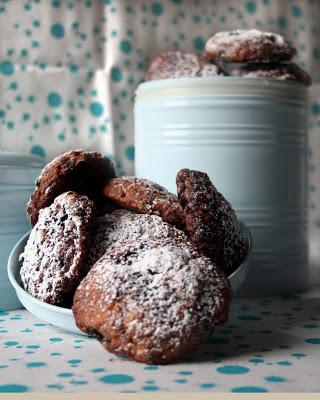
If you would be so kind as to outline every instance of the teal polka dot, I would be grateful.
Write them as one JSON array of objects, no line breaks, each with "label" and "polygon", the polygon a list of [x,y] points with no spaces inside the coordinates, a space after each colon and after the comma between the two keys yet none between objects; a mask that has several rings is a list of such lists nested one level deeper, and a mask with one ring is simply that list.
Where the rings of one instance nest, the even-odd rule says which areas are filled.
[{"label": "teal polka dot", "polygon": [[131,375],[119,374],[115,374],[111,375],[107,375],[98,379],[102,382],[108,384],[123,384],[130,383],[134,381],[134,377],[130,376]]},{"label": "teal polka dot", "polygon": [[19,393],[26,392],[30,391],[30,388],[24,385],[16,384],[7,384],[5,385],[0,385],[0,393]]},{"label": "teal polka dot", "polygon": [[199,386],[203,389],[210,389],[216,386],[214,385],[216,384],[210,383],[204,383]]},{"label": "teal polka dot", "polygon": [[297,5],[293,5],[291,9],[292,14],[293,16],[299,18],[297,17],[301,17],[302,13],[301,8]]},{"label": "teal polka dot", "polygon": [[91,102],[89,109],[90,109],[90,113],[95,117],[99,117],[103,114],[104,108],[102,104],[98,102],[93,102],[92,104]]},{"label": "teal polka dot", "polygon": [[268,376],[266,378],[265,376],[265,380],[268,382],[273,383],[282,383],[288,381],[284,378],[279,376]]},{"label": "teal polka dot", "polygon": [[249,372],[250,370],[249,368],[237,365],[225,365],[227,366],[219,367],[217,368],[217,372],[221,373],[222,374],[244,374]]},{"label": "teal polka dot", "polygon": [[77,73],[79,69],[78,65],[74,64],[71,64],[69,68],[70,72],[75,74],[76,73]]},{"label": "teal polka dot", "polygon": [[193,47],[197,50],[202,51],[204,48],[205,44],[205,40],[201,37],[195,37],[193,40]]},{"label": "teal polka dot", "polygon": [[163,14],[163,8],[162,4],[161,4],[157,2],[155,3],[153,3],[151,7],[152,14],[155,16],[161,16],[159,15]]},{"label": "teal polka dot", "polygon": [[312,106],[312,113],[315,115],[320,115],[320,103],[314,103]]},{"label": "teal polka dot", "polygon": [[42,362],[31,362],[26,364],[27,368],[37,368],[42,367],[47,365],[46,363]]},{"label": "teal polka dot", "polygon": [[252,14],[256,12],[256,5],[254,1],[247,1],[246,4],[246,9],[248,13]]},{"label": "teal polka dot", "polygon": [[59,93],[55,92],[50,92],[47,98],[47,99],[49,106],[56,108],[60,106],[62,103],[62,99]]},{"label": "teal polka dot", "polygon": [[191,371],[179,371],[178,374],[180,375],[189,376],[187,375],[191,375],[194,373]]},{"label": "teal polka dot", "polygon": [[55,39],[59,39],[63,38],[65,33],[64,28],[61,24],[57,23],[57,24],[52,25],[50,32],[51,34]]},{"label": "teal polka dot", "polygon": [[122,69],[116,68],[118,67],[113,67],[111,70],[111,77],[114,82],[118,82],[122,80],[123,78],[123,74],[121,70]]},{"label": "teal polka dot", "polygon": [[96,369],[92,369],[91,372],[94,373],[98,373],[106,371],[105,370],[105,368],[94,368]]},{"label": "teal polka dot", "polygon": [[287,22],[285,17],[281,16],[278,19],[278,25],[280,29],[282,29],[286,28]]},{"label": "teal polka dot", "polygon": [[250,362],[257,365],[257,364],[264,363],[264,360],[263,360],[259,358],[253,358],[249,359],[249,361]]},{"label": "teal polka dot", "polygon": [[143,386],[142,389],[144,391],[158,391],[159,389],[159,387],[154,385],[145,385],[147,386]]},{"label": "teal polka dot", "polygon": [[14,72],[14,65],[9,61],[2,61],[0,65],[0,70],[3,75],[9,76],[13,74]]},{"label": "teal polka dot", "polygon": [[74,376],[74,374],[72,373],[67,372],[63,373],[59,373],[57,376],[59,377],[66,378]]},{"label": "teal polka dot", "polygon": [[232,389],[232,392],[237,393],[261,393],[268,392],[268,390],[262,387],[252,386],[244,386],[240,387],[236,387]]},{"label": "teal polka dot", "polygon": [[181,384],[187,383],[188,382],[187,379],[176,379],[175,382]]},{"label": "teal polka dot", "polygon": [[18,345],[18,342],[14,341],[8,341],[3,344],[7,347],[10,347]]},{"label": "teal polka dot", "polygon": [[291,366],[292,364],[292,362],[288,361],[284,360],[286,361],[281,361],[277,362],[278,365],[285,366]]},{"label": "teal polka dot", "polygon": [[78,359],[70,359],[72,360],[68,360],[67,362],[72,365],[76,365],[81,363],[82,361]]},{"label": "teal polka dot", "polygon": [[306,355],[302,353],[293,353],[292,356],[298,358],[298,359],[306,357]]},{"label": "teal polka dot", "polygon": [[133,161],[135,157],[135,150],[134,146],[129,146],[128,148],[127,146],[126,152],[126,156],[128,160]]},{"label": "teal polka dot", "polygon": [[132,51],[132,45],[130,41],[126,40],[122,40],[120,44],[120,48],[123,53],[128,54]]},{"label": "teal polka dot", "polygon": [[46,157],[46,153],[43,147],[38,145],[34,145],[36,146],[33,146],[31,150],[31,154],[37,155],[42,157],[44,158]]},{"label": "teal polka dot", "polygon": [[0,118],[4,118],[6,114],[4,110],[0,110]]},{"label": "teal polka dot", "polygon": [[146,370],[157,370],[160,368],[156,365],[149,365],[144,368]]},{"label": "teal polka dot", "polygon": [[306,339],[305,342],[311,344],[320,345],[320,338],[308,338],[310,339]]}]

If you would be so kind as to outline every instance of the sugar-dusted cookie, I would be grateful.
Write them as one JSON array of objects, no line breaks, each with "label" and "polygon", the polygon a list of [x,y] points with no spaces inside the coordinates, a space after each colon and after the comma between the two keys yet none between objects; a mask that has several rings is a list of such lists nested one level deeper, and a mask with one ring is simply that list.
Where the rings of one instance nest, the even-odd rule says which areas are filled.
[{"label": "sugar-dusted cookie", "polygon": [[236,267],[240,265],[246,252],[245,243],[241,233],[239,222],[235,213],[228,201],[219,193],[205,173],[188,169],[183,169],[178,172],[176,179],[178,195],[184,213],[186,230],[194,246],[213,260],[213,262],[220,266],[228,276]]},{"label": "sugar-dusted cookie", "polygon": [[195,54],[190,52],[176,51],[172,50],[172,51],[163,52],[154,57],[150,64],[145,76],[145,81],[154,80],[167,79],[189,77],[196,77],[200,69],[200,62],[198,56]]},{"label": "sugar-dusted cookie", "polygon": [[292,63],[265,63],[263,64],[257,63],[253,64],[248,64],[237,68],[232,71],[231,75],[249,78],[272,78],[282,80],[286,80],[298,82],[308,86],[311,84],[311,78],[309,74],[302,69],[296,64]]},{"label": "sugar-dusted cookie", "polygon": [[86,262],[95,207],[92,201],[85,196],[80,195],[70,191],[59,195],[50,206],[41,210],[38,221],[33,228],[21,258],[22,262],[20,273],[22,283],[27,292],[33,296],[48,303],[61,306],[70,306],[75,289],[86,272]]},{"label": "sugar-dusted cookie", "polygon": [[145,77],[145,81],[167,79],[193,77],[212,76],[225,75],[224,71],[217,65],[202,58],[191,52],[176,51],[172,50],[172,51],[163,52],[154,57],[150,64]]},{"label": "sugar-dusted cookie", "polygon": [[180,357],[196,346],[213,331],[215,324],[219,325],[227,321],[229,304],[231,300],[231,290],[228,280],[224,274],[209,258],[202,256],[188,244],[172,244],[162,245],[160,241],[152,241],[138,242],[131,245],[114,247],[99,260],[80,284],[74,297],[73,310],[77,326],[84,332],[97,338],[106,349],[112,352],[126,355],[135,360],[146,363],[164,364]]},{"label": "sugar-dusted cookie", "polygon": [[103,192],[107,198],[113,201],[122,207],[130,209],[138,213],[152,214],[161,216],[164,221],[181,228],[183,224],[182,210],[178,200],[177,196],[170,193],[163,187],[146,179],[128,176],[124,176],[117,178],[111,179],[104,188]]},{"label": "sugar-dusted cookie", "polygon": [[217,60],[225,62],[274,62],[289,61],[296,52],[295,48],[286,40],[281,35],[270,32],[265,32],[255,29],[247,30],[237,29],[237,30],[217,32],[206,42],[204,53],[205,58],[212,60]]},{"label": "sugar-dusted cookie", "polygon": [[173,243],[187,243],[188,239],[185,233],[171,225],[163,221],[161,217],[155,215],[139,214],[123,209],[119,209],[111,213],[106,214],[97,218],[93,231],[88,260],[88,266],[90,267],[107,251],[112,247],[116,245],[124,245],[127,243],[150,240],[158,240],[164,244],[168,242]]}]

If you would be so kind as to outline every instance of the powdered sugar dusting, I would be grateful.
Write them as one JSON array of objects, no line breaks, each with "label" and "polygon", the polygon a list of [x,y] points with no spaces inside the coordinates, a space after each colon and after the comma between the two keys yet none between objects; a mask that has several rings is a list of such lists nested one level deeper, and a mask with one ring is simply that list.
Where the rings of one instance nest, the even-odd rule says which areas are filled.
[{"label": "powdered sugar dusting", "polygon": [[228,274],[234,270],[241,262],[245,253],[245,243],[241,233],[240,225],[234,211],[231,206],[227,201],[216,189],[211,182],[207,174],[197,171],[186,169],[182,169],[177,176],[177,186],[179,198],[184,210],[187,231],[193,244],[210,257]]},{"label": "powdered sugar dusting", "polygon": [[208,39],[205,46],[205,52],[214,59],[215,58],[221,58],[226,61],[237,62],[253,60],[267,61],[276,60],[277,57],[282,60],[289,60],[295,52],[295,50],[281,35],[271,32],[264,32],[256,29],[246,30],[238,29],[238,30],[218,32]]},{"label": "powdered sugar dusting", "polygon": [[169,51],[160,54],[153,59],[150,65],[146,74],[145,80],[154,80],[167,79],[187,77],[196,77],[200,69],[200,65],[199,60],[196,54],[187,52],[175,51]]},{"label": "powdered sugar dusting", "polygon": [[85,301],[86,307],[93,310],[98,304],[92,304],[90,293],[92,286],[102,295],[98,300],[99,305],[99,313],[108,313],[113,304],[117,304],[117,310],[113,317],[112,327],[125,330],[124,335],[131,339],[124,347],[113,350],[132,355],[132,346],[139,345],[139,352],[141,357],[151,351],[166,354],[168,349],[177,351],[191,341],[194,345],[199,343],[203,338],[212,332],[215,323],[219,324],[226,321],[231,293],[228,281],[224,274],[206,257],[201,256],[188,244],[175,245],[169,244],[153,248],[146,245],[137,244],[133,246],[115,248],[108,253],[98,261],[81,284],[77,293],[79,301]]},{"label": "powdered sugar dusting", "polygon": [[261,64],[257,64],[250,64],[242,66],[233,70],[232,73],[233,76],[239,76],[249,78],[272,78],[282,80],[290,80],[300,82],[306,85],[311,85],[311,78],[308,73],[300,68],[297,64],[291,63],[286,63],[282,64],[276,63],[269,63]]},{"label": "powdered sugar dusting", "polygon": [[94,229],[92,241],[89,253],[88,263],[91,267],[109,248],[120,243],[124,244],[128,242],[143,241],[147,240],[160,239],[164,242],[167,239],[186,242],[188,240],[185,234],[181,231],[164,222],[159,216],[143,214],[138,214],[125,210],[120,209],[98,218]]},{"label": "powdered sugar dusting", "polygon": [[66,192],[56,198],[52,205],[40,211],[38,222],[31,232],[23,253],[19,257],[23,261],[20,272],[22,283],[28,293],[41,300],[54,304],[63,303],[66,297],[75,289],[74,284],[81,275],[84,262],[84,257],[89,243],[88,236],[92,223],[94,207],[93,203],[85,196],[80,196],[73,192]]},{"label": "powdered sugar dusting", "polygon": [[183,225],[182,210],[179,202],[177,196],[169,192],[163,187],[155,183],[148,180],[130,176],[124,176],[110,180],[104,189],[105,195],[112,200],[123,207],[128,208],[137,212],[142,213],[157,215],[161,216],[163,220],[180,228]]}]

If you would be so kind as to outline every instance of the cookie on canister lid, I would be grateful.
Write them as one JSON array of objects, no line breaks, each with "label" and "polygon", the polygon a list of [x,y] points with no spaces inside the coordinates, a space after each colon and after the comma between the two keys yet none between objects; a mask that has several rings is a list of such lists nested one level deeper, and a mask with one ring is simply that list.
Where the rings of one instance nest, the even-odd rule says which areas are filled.
[{"label": "cookie on canister lid", "polygon": [[282,63],[284,64],[276,63],[265,63],[263,64],[257,63],[253,64],[248,64],[237,68],[232,71],[231,76],[238,76],[248,78],[271,78],[281,80],[286,80],[298,82],[308,86],[312,83],[310,75],[296,64],[292,63]]},{"label": "cookie on canister lid", "polygon": [[152,364],[164,364],[179,358],[192,349],[213,332],[215,324],[221,325],[227,320],[231,294],[230,285],[225,275],[209,258],[202,256],[190,245],[167,244],[163,246],[160,241],[147,241],[124,246],[116,246],[108,252],[98,261],[78,287],[74,297],[73,312],[77,326],[84,332],[97,338],[106,349],[112,352],[125,355],[137,361]]},{"label": "cookie on canister lid", "polygon": [[91,243],[88,258],[88,269],[113,246],[140,241],[155,240],[159,240],[162,244],[169,243],[187,243],[188,239],[185,233],[171,225],[163,221],[162,218],[156,215],[142,214],[138,214],[122,208],[111,213],[106,214],[97,218],[93,231]]},{"label": "cookie on canister lid", "polygon": [[175,51],[169,51],[162,53],[153,58],[147,71],[145,78],[146,81],[155,80],[168,79],[192,77],[212,76],[225,75],[227,74],[217,65],[202,58],[191,52]]},{"label": "cookie on canister lid", "polygon": [[117,178],[111,179],[104,188],[103,192],[107,198],[113,201],[122,207],[130,209],[138,213],[151,214],[160,216],[164,221],[179,228],[183,225],[183,219],[182,210],[179,202],[177,196],[170,193],[163,187],[146,179],[143,179],[131,176],[124,176]]},{"label": "cookie on canister lid", "polygon": [[224,62],[276,62],[289,61],[297,51],[288,41],[278,34],[270,32],[265,32],[255,29],[247,30],[237,29],[237,30],[217,32],[206,42],[204,53],[204,57],[210,60],[218,60]]},{"label": "cookie on canister lid", "polygon": [[200,62],[198,56],[192,52],[174,51],[174,50],[161,53],[154,57],[150,64],[145,76],[145,81],[155,80],[168,79],[188,77],[196,77],[200,68]]},{"label": "cookie on canister lid", "polygon": [[111,160],[96,152],[90,152],[79,150],[72,150],[57,157],[45,166],[41,174],[36,182],[36,187],[27,206],[27,210],[32,226],[35,225],[38,219],[39,212],[42,208],[50,206],[56,197],[62,193],[70,190],[82,194],[86,195],[95,202],[98,207],[103,205],[104,198],[101,193],[102,188],[111,178],[115,177],[115,172],[113,164]]},{"label": "cookie on canister lid", "polygon": [[213,185],[206,173],[201,172],[188,169],[182,169],[178,173],[176,178],[178,197],[183,210],[185,221],[185,228],[193,245],[199,250],[212,259],[214,263],[220,266],[227,275],[233,272],[241,263],[245,255],[246,249],[244,238],[242,236],[239,222],[235,213],[228,201],[217,190]]},{"label": "cookie on canister lid", "polygon": [[71,306],[73,295],[77,286],[87,271],[86,266],[87,257],[90,241],[91,229],[93,224],[95,209],[93,202],[88,197],[69,191],[58,196],[50,206],[40,210],[38,221],[32,230],[24,250],[20,257],[22,263],[20,274],[23,286],[27,292],[38,299],[48,303],[60,306]]}]

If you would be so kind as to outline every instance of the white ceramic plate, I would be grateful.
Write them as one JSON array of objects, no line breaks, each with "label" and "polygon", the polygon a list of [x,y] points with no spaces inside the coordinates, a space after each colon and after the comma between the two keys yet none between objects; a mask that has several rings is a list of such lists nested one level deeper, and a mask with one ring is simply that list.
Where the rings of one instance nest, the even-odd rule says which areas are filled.
[{"label": "white ceramic plate", "polygon": [[[23,251],[29,236],[29,232],[20,239],[12,250],[8,262],[8,273],[9,279],[14,288],[19,299],[26,309],[37,317],[46,322],[64,330],[79,334],[84,334],[76,326],[72,311],[71,309],[64,308],[48,304],[35,298],[26,292],[22,287],[19,273],[21,265],[19,260],[19,256]],[[240,287],[246,276],[248,268],[248,264],[252,251],[252,241],[250,233],[246,226],[242,222],[241,227],[247,242],[248,253],[242,264],[229,276],[232,288],[234,292]]]}]

